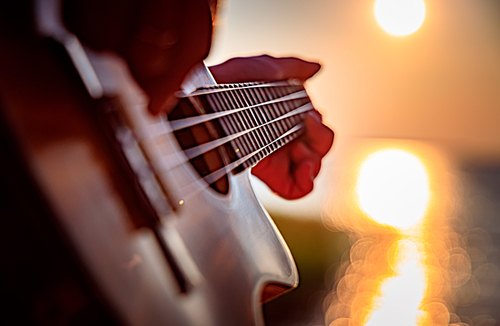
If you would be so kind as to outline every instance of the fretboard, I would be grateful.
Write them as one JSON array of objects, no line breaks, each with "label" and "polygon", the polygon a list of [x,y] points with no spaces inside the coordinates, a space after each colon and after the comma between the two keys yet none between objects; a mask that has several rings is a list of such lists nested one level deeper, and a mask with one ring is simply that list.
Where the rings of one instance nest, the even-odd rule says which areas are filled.
[{"label": "fretboard", "polygon": [[[299,113],[287,116],[287,114],[302,106],[307,105],[310,101],[302,85],[289,82],[282,83],[254,85],[250,84],[234,84],[214,86],[210,89],[220,91],[205,95],[214,112],[234,112],[219,119],[226,134],[231,135],[252,130],[231,141],[231,145],[235,150],[239,158],[244,158],[253,153],[242,165],[246,168],[252,166],[262,159],[293,139],[300,133],[300,129],[293,133],[285,134],[301,122],[303,113]],[[237,111],[242,108],[249,108],[243,110]]]},{"label": "fretboard", "polygon": [[312,105],[302,83],[295,81],[284,81],[272,83],[261,82],[233,84],[222,84],[199,88],[190,94],[182,96],[184,100],[188,100],[193,104],[196,112],[190,112],[184,108],[183,115],[176,114],[169,116],[172,129],[178,133],[178,138],[182,136],[182,131],[203,124],[210,124],[215,131],[213,139],[204,143],[197,142],[191,146],[182,146],[190,160],[220,146],[230,146],[233,153],[230,157],[229,161],[224,163],[224,168],[202,175],[210,184],[230,171],[246,169],[254,165],[264,158],[300,135],[303,127],[302,122],[306,113],[313,109]]}]

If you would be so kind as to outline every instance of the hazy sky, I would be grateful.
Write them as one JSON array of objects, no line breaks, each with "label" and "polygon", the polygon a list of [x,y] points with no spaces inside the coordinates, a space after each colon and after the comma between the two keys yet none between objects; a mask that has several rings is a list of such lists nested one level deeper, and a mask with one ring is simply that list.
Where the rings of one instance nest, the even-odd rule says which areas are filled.
[{"label": "hazy sky", "polygon": [[426,0],[426,17],[421,28],[412,35],[400,37],[391,36],[380,28],[373,13],[374,0],[227,0],[222,4],[210,62],[217,62],[236,55],[267,53],[278,55],[295,55],[318,60],[323,64],[323,71],[310,82],[309,90],[317,106],[324,114],[328,123],[336,129],[339,139],[357,136],[370,137],[398,137],[434,140],[452,147],[462,156],[479,157],[495,155],[500,158],[500,6],[496,0]]},{"label": "hazy sky", "polygon": [[[332,192],[331,165],[359,137],[374,138],[381,137],[419,139],[443,147],[457,161],[494,161],[500,164],[500,2],[495,0],[426,0],[426,17],[420,29],[412,35],[397,37],[390,35],[379,27],[374,14],[374,0],[226,0],[222,5],[216,30],[213,49],[208,63],[216,63],[235,56],[267,53],[277,55],[294,55],[320,61],[324,68],[307,86],[316,106],[324,115],[326,121],[336,132],[336,147],[328,159],[314,196],[287,206],[290,210],[307,209],[323,201],[324,192]],[[283,202],[268,199],[268,206]]]}]

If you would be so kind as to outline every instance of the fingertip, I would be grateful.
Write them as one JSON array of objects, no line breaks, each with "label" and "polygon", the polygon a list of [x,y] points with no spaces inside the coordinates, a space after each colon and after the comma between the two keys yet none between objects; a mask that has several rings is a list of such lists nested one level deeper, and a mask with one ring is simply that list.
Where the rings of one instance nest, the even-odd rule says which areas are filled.
[{"label": "fingertip", "polygon": [[316,69],[316,73],[317,72],[322,68],[322,64],[318,61],[314,61],[311,63],[313,63]]},{"label": "fingertip", "polygon": [[315,61],[305,61],[309,64],[310,68],[310,71],[307,78],[311,78],[313,76],[318,73],[321,68],[322,67],[320,63]]},{"label": "fingertip", "polygon": [[305,140],[309,147],[315,152],[322,157],[329,151],[333,144],[334,138],[334,133],[332,129],[325,125],[322,121],[318,121],[317,117],[314,113],[310,113],[305,120],[306,130]]},{"label": "fingertip", "polygon": [[321,65],[320,60],[312,59],[314,60],[308,60],[297,57],[287,57],[290,59],[296,59],[300,60],[300,61],[308,64],[313,65],[319,68],[321,67]]},{"label": "fingertip", "polygon": [[310,70],[307,78],[310,78],[319,72],[322,66],[320,62],[316,60],[312,61],[303,61],[306,62],[309,66],[309,70]]}]

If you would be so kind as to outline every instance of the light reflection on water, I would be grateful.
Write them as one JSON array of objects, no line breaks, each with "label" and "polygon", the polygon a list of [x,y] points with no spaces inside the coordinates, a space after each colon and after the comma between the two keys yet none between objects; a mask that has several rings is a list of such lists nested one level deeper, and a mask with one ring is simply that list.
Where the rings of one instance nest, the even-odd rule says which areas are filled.
[{"label": "light reflection on water", "polygon": [[[331,211],[324,220],[325,226],[346,231],[350,237],[352,245],[348,254],[344,255],[343,261],[335,276],[336,282],[333,290],[324,302],[326,326],[384,325],[390,326],[411,325],[490,325],[494,320],[488,316],[479,316],[473,321],[455,314],[456,306],[465,306],[473,304],[479,296],[486,296],[496,290],[500,273],[496,266],[487,262],[480,245],[474,243],[488,240],[487,232],[479,229],[468,230],[462,221],[455,217],[460,209],[460,188],[445,162],[434,154],[425,155],[418,151],[428,173],[429,205],[423,219],[416,219],[410,224],[390,224],[388,219],[368,215],[369,211],[359,206],[359,168],[353,168],[351,173],[344,176],[349,196],[335,199]],[[380,184],[374,187],[374,195],[383,198],[384,187],[391,187],[386,183],[381,186],[380,182],[391,178],[380,179],[380,175],[373,178]],[[389,189],[388,194],[393,197],[402,189],[400,184],[400,190]],[[385,171],[374,169],[380,173],[390,173],[394,166]],[[487,284],[494,285],[492,289],[481,285],[481,280]],[[363,160],[359,160],[357,167],[363,166]],[[392,178],[401,181],[401,177]]]},{"label": "light reflection on water", "polygon": [[409,240],[401,240],[394,243],[388,251],[388,260],[392,261],[391,268],[394,272],[394,276],[384,279],[380,285],[380,290],[374,304],[371,312],[368,316],[368,321],[366,325],[372,326],[413,324],[424,317],[423,312],[419,309],[424,296],[426,285],[425,269],[422,263],[422,252],[418,249],[416,244]]}]

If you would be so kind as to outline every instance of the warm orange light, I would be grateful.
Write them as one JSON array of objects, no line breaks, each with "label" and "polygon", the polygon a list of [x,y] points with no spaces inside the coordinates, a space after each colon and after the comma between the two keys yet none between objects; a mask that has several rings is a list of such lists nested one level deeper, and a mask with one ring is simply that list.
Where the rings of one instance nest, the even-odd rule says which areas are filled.
[{"label": "warm orange light", "polygon": [[414,155],[401,150],[390,149],[378,151],[367,158],[362,165],[360,171],[356,187],[360,208],[377,222],[403,229],[407,229],[413,226],[422,219],[427,208],[430,193],[427,173],[421,161]]},{"label": "warm orange light", "polygon": [[[484,260],[484,255],[463,247],[466,241],[459,233],[451,231],[450,224],[457,219],[453,210],[460,204],[460,186],[454,176],[453,169],[442,156],[428,147],[391,140],[384,143],[369,142],[352,154],[344,166],[353,168],[343,170],[345,196],[335,200],[336,206],[330,217],[335,225],[348,231],[354,241],[349,251],[349,261],[341,265],[335,292],[328,299],[329,306],[324,317],[329,326],[389,326],[468,325],[451,310],[456,306],[469,306],[485,293],[479,285],[479,269],[473,270],[473,261]],[[477,231],[481,238],[489,238],[484,231]],[[485,263],[481,269],[489,269],[490,263]],[[380,224],[394,226],[394,228],[382,228]],[[368,222],[367,215],[374,220]],[[469,230],[466,237],[471,237]]]},{"label": "warm orange light", "polygon": [[391,266],[397,275],[387,279],[382,283],[379,296],[374,305],[376,307],[370,315],[369,320],[366,324],[368,326],[388,326],[415,325],[418,320],[422,319],[424,313],[419,309],[425,293],[426,285],[425,268],[422,264],[422,258],[416,244],[408,240],[403,240],[395,243],[388,252],[393,254],[388,257],[392,262]]},{"label": "warm orange light", "polygon": [[375,7],[375,15],[380,26],[386,31],[391,34],[399,36],[407,35],[416,31],[422,25],[425,15],[425,5],[423,0],[377,0]]}]

